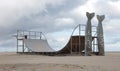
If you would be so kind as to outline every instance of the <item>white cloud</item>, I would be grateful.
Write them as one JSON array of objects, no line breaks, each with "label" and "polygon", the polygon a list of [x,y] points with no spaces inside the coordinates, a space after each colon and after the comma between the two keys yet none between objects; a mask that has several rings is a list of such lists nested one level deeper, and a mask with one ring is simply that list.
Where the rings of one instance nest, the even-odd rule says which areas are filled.
[{"label": "white cloud", "polygon": [[111,44],[113,43],[105,45],[106,48],[104,49],[107,51],[120,51],[120,42],[116,42],[118,43]]},{"label": "white cloud", "polygon": [[[48,5],[50,7],[56,7],[60,5],[64,4],[65,0],[48,0],[50,1],[46,0],[28,0],[30,1],[26,0],[0,0],[0,12],[1,10],[0,15],[0,36],[1,34],[0,41],[0,47],[4,46],[3,45],[3,44],[7,44],[6,45],[10,43],[11,42],[4,42],[7,41],[11,38],[13,37],[8,37],[11,35],[15,33],[17,29],[28,30],[29,30],[40,27],[45,28],[47,26],[49,26],[47,23],[46,26],[45,26],[44,22],[45,24],[45,21],[49,19],[49,17],[42,18],[42,16],[40,17],[36,17],[42,15],[42,12],[47,13],[47,9]],[[43,30],[45,30],[44,28]],[[12,43],[11,45],[13,45]]]},{"label": "white cloud", "polygon": [[76,15],[80,15],[85,16],[85,12],[95,12],[97,14],[104,14],[110,17],[120,17],[119,14],[120,16],[120,9],[119,4],[120,6],[120,1],[117,1],[113,2],[109,0],[105,1],[106,0],[91,0],[87,1],[84,5],[81,5],[73,9],[72,13],[74,13]]},{"label": "white cloud", "polygon": [[96,3],[97,0],[89,0],[88,2],[81,6],[81,5],[75,8],[74,8],[72,12],[77,15],[79,15],[82,16],[80,15],[85,16],[85,13],[88,12],[94,12],[94,9],[93,4]]},{"label": "white cloud", "polygon": [[67,26],[66,27],[71,25],[72,26],[75,22],[73,19],[69,18],[57,18],[55,21],[55,25],[63,27]]},{"label": "white cloud", "polygon": [[[53,34],[59,37],[49,36],[48,35],[48,39],[51,38],[50,40],[52,41],[50,44],[56,41],[60,41],[57,43],[56,44],[57,47],[59,43],[61,47],[61,45],[64,45],[60,43],[63,42],[63,43],[68,42],[63,38],[67,38],[71,35],[71,31],[70,30],[74,28],[77,24],[86,24],[86,19],[87,21],[86,15],[85,15],[87,11],[90,12],[94,12],[97,14],[105,14],[105,19],[103,22],[104,31],[105,37],[105,41],[107,49],[109,47],[113,47],[111,46],[109,46],[108,41],[111,41],[110,45],[111,44],[112,46],[112,43],[115,42],[113,45],[116,46],[118,43],[120,38],[112,38],[112,39],[110,38],[115,36],[119,37],[120,35],[119,29],[120,17],[120,1],[118,0],[74,0],[76,1],[68,0],[28,0],[0,0],[0,36],[1,34],[0,41],[0,47],[6,44],[6,45],[11,43],[12,42],[13,44],[13,41],[9,41],[11,37],[10,36],[10,35],[15,34],[16,30],[19,29],[28,30],[41,31],[47,34]],[[97,21],[96,17],[92,19],[92,24],[97,25]],[[12,43],[11,45],[13,45]],[[57,32],[59,33],[56,33]],[[58,36],[59,35],[61,36]]]},{"label": "white cloud", "polygon": [[104,27],[104,31],[108,34],[113,34],[114,31],[114,35],[119,34],[120,34],[120,30],[119,32],[120,28],[120,20],[118,19],[112,19],[107,22],[104,23],[106,23]]},{"label": "white cloud", "polygon": [[[44,25],[45,21],[50,19],[50,17],[49,16],[45,17],[47,16],[41,16],[41,13],[44,12],[44,13],[47,12],[47,9],[46,9],[48,5],[51,6],[56,6],[56,7],[63,4],[64,2],[64,0],[48,0],[50,1],[46,0],[28,0],[30,1],[26,0],[3,0],[1,1],[0,2],[0,12],[1,10],[0,15],[1,15],[0,18],[0,34],[2,35],[6,35],[4,36],[8,35],[15,33],[14,31],[18,29],[23,29],[27,30],[28,28],[30,31],[31,27],[32,29],[36,27],[36,26],[43,25]],[[3,31],[4,29],[4,33]]]},{"label": "white cloud", "polygon": [[4,0],[0,1],[0,12],[1,10],[0,15],[1,15],[0,18],[0,26],[6,27],[4,26],[13,24],[13,22],[24,16],[26,16],[30,17],[30,14],[34,14],[42,12],[42,11],[47,12],[47,5],[53,6],[60,5],[65,1],[63,0],[48,0],[50,1],[46,0],[28,0],[30,1],[26,0]]}]

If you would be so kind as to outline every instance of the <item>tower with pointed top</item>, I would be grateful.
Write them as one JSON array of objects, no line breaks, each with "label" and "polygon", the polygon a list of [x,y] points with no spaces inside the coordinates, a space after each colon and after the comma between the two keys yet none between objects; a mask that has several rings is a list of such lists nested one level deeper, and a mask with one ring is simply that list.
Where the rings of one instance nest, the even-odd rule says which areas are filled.
[{"label": "tower with pointed top", "polygon": [[104,51],[104,39],[103,32],[102,21],[104,20],[105,16],[106,15],[97,15],[98,24],[97,29],[97,39],[98,45],[99,55],[104,55],[105,54]]},{"label": "tower with pointed top", "polygon": [[91,55],[92,47],[92,35],[91,30],[92,32],[91,25],[91,21],[95,14],[96,13],[90,13],[86,12],[87,20],[88,18],[87,23],[85,33],[85,54],[86,56]]}]

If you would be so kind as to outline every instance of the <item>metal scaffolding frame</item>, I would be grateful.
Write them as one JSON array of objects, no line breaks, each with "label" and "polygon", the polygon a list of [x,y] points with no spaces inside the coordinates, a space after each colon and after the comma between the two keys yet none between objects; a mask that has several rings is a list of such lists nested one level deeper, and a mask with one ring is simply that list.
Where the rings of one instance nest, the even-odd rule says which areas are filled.
[{"label": "metal scaffolding frame", "polygon": [[[79,45],[79,52],[78,53],[81,54],[80,47],[81,46],[81,42],[80,42],[81,38],[80,38],[81,36],[85,36],[85,30],[87,30],[85,28],[86,26],[85,24],[79,24],[73,30],[71,35],[71,37],[75,35],[73,35],[76,30],[78,29],[79,43],[78,45]],[[92,52],[98,52],[95,49],[98,49],[98,46],[97,46],[97,40],[96,39],[97,39],[97,26],[91,26],[92,29],[95,28],[94,30],[91,31],[93,35],[92,35],[92,37],[95,37],[95,39],[92,41],[93,43],[92,43]],[[72,38],[70,39],[71,40],[71,47],[70,47],[71,49],[70,49],[70,53],[72,54],[74,52],[72,50],[73,48]],[[83,30],[84,34],[82,35],[81,33],[82,33]],[[74,43],[75,46],[77,45],[77,43]],[[85,49],[84,52],[87,50]],[[80,28],[83,28],[83,29]],[[84,27],[84,28],[83,27]],[[96,41],[95,40],[96,40]],[[76,45],[75,45],[76,44]]]},{"label": "metal scaffolding frame", "polygon": [[[30,31],[21,30],[17,30],[17,36],[16,34],[17,42],[17,53],[22,52],[22,53],[27,52],[32,52],[32,50],[28,48],[25,47],[24,39],[43,39],[47,40],[45,36],[42,32]],[[82,54],[80,47],[81,49],[81,44],[82,44],[81,40],[81,36],[85,36],[85,29],[86,25],[84,24],[78,24],[73,30],[71,35],[70,38],[71,41],[69,42],[71,43],[70,46],[70,53],[72,54],[76,53],[81,55],[81,52]],[[93,42],[92,45],[92,52],[98,52],[96,51],[98,48],[97,43],[97,39],[96,41],[97,37],[97,34],[96,36],[97,29],[96,28],[98,27],[95,26],[90,27],[93,29],[94,27],[94,30],[92,30],[93,36],[91,37],[95,37],[95,39],[91,42]],[[78,43],[73,43],[73,41],[71,37],[75,35],[74,34],[77,29],[77,36],[79,36],[78,41],[79,39]],[[72,47],[78,48],[78,51],[76,48],[74,52],[73,50],[74,48]],[[86,50],[82,51],[85,52],[85,51]]]},{"label": "metal scaffolding frame", "polygon": [[[17,35],[15,35],[15,36],[17,40],[17,44],[16,47],[17,45],[16,51],[17,53],[21,52],[25,53],[24,52],[31,52],[33,50],[29,50],[31,49],[25,47],[24,40],[25,39],[45,39],[46,41],[46,39],[45,35],[41,32],[32,31],[18,30],[17,31]],[[26,51],[26,50],[27,50],[28,51]]]}]

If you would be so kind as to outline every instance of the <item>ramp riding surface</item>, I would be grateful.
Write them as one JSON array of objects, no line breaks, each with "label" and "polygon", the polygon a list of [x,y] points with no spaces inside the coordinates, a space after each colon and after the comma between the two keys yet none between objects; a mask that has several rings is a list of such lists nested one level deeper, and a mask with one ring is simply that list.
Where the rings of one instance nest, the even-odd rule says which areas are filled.
[{"label": "ramp riding surface", "polygon": [[[66,54],[64,53],[68,54],[72,52],[75,53],[82,52],[85,48],[84,49],[85,41],[85,36],[71,36],[70,40],[69,41],[65,46],[66,47],[64,47],[57,51],[58,50],[55,50],[49,46],[48,42],[46,41],[48,40],[38,39],[24,39],[25,46],[31,50],[32,52],[36,52],[43,53],[43,52],[48,53],[53,53]],[[92,37],[93,40],[95,37]]]}]

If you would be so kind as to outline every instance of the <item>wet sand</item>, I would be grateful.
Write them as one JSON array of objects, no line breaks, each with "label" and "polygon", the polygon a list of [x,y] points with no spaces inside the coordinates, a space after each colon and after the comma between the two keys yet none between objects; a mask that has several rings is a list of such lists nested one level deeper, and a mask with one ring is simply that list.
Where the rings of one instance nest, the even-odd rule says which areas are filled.
[{"label": "wet sand", "polygon": [[106,53],[106,55],[104,56],[50,56],[34,55],[24,55],[24,54],[22,55],[14,53],[0,53],[0,71],[120,71],[120,53],[116,52],[116,53],[114,52],[110,52],[112,53]]}]

